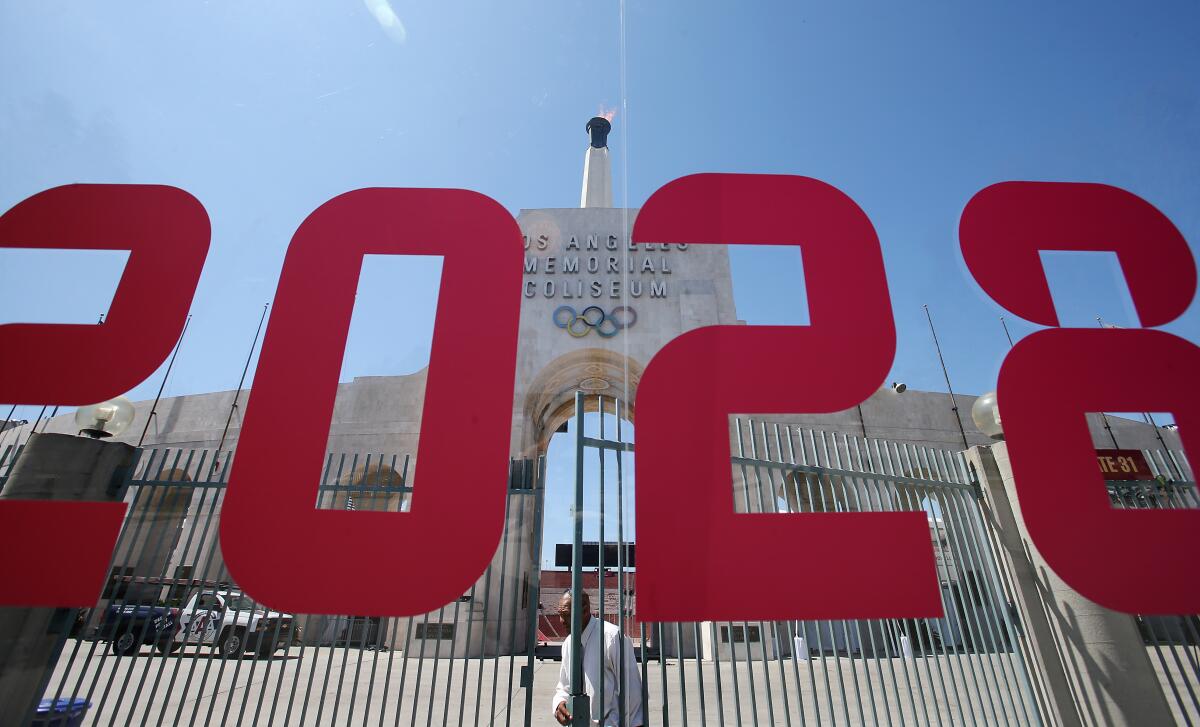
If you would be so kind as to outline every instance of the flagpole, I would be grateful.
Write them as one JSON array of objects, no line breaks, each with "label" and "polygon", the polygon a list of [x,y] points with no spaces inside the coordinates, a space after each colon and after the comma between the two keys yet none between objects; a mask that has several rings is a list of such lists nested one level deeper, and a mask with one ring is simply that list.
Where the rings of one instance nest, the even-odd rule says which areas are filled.
[{"label": "flagpole", "polygon": [[238,406],[238,401],[261,332],[269,304],[264,304],[263,309],[253,341],[245,363],[237,391],[230,409],[224,429],[216,452],[212,461],[212,472],[217,470],[220,454],[230,426],[233,414]]},{"label": "flagpole", "polygon": [[962,422],[948,374],[948,370],[945,363],[935,329],[933,324],[928,305],[922,305],[927,318],[939,360],[942,369],[949,394],[951,398],[952,409],[964,444],[964,449],[970,448]]},{"label": "flagpole", "polygon": [[141,447],[147,434],[151,422],[156,415],[156,410],[161,398],[174,363],[179,352],[183,339],[193,315],[189,314],[186,320],[165,372],[151,409],[147,417],[143,431],[137,443],[137,447]]}]

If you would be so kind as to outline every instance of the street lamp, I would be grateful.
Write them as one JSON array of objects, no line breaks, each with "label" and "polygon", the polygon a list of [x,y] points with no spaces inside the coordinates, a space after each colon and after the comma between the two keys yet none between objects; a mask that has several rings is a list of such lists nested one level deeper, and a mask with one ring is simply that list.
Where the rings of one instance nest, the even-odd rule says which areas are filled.
[{"label": "street lamp", "polygon": [[976,427],[991,439],[1004,440],[1004,435],[1001,423],[1000,413],[998,408],[996,391],[992,391],[979,396],[971,406],[971,417]]},{"label": "street lamp", "polygon": [[79,433],[95,439],[113,437],[125,431],[134,419],[134,409],[132,404],[125,396],[119,396],[112,399],[92,405],[81,407],[76,411],[75,422],[80,428]]}]

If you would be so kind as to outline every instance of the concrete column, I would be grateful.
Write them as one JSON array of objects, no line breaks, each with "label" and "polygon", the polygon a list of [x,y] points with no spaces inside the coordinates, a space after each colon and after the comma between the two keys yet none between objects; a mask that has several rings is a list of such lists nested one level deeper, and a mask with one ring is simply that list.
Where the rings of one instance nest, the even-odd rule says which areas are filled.
[{"label": "concrete column", "polygon": [[[1029,537],[1023,521],[1005,442],[985,447],[974,447],[966,453],[979,478],[986,514],[1005,553],[1005,563],[1028,627],[1027,640],[1041,677],[1042,696],[1055,723],[1066,725],[1093,724],[1117,725],[1172,724],[1173,717],[1133,616],[1103,608],[1075,592],[1053,572]],[[1063,513],[1063,527],[1071,527],[1069,513]]]},{"label": "concrete column", "polygon": [[[0,499],[27,499],[93,501],[118,501],[122,499],[128,471],[132,464],[135,448],[131,445],[60,434],[40,433],[31,436],[0,494]],[[42,608],[0,608],[0,711],[15,719],[30,714],[44,692],[52,668],[75,619],[76,609]],[[4,557],[19,557],[18,553]]]}]

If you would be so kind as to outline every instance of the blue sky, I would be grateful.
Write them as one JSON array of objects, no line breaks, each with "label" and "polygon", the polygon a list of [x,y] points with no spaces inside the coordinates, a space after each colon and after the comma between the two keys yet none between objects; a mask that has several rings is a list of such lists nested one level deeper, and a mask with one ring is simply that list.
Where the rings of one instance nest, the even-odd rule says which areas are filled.
[{"label": "blue sky", "polygon": [[[705,4],[640,0],[626,1],[626,96],[621,95],[618,6],[615,2],[418,3],[346,0],[326,3],[5,4],[0,12],[0,210],[42,189],[70,182],[149,182],[179,185],[204,202],[213,224],[212,246],[193,308],[194,320],[165,393],[172,395],[235,388],[263,304],[271,300],[289,237],[306,215],[335,194],[365,186],[453,186],[483,191],[510,209],[576,206],[587,118],[601,108],[619,108],[612,137],[618,199],[635,206],[671,178],[702,171],[799,173],[833,183],[854,198],[872,219],[882,242],[900,343],[891,378],[919,389],[943,389],[921,305],[932,308],[956,390],[972,394],[991,389],[1007,344],[994,305],[973,285],[957,251],[956,225],[965,202],[986,184],[1009,179],[1095,181],[1118,185],[1145,197],[1165,213],[1195,247],[1200,238],[1200,46],[1194,39],[1200,8],[1184,2],[796,3]],[[425,362],[439,269],[437,260],[380,260],[367,263],[343,376],[412,372]],[[120,256],[30,255],[0,254],[0,321],[92,321],[107,306],[121,266]],[[1047,260],[1056,301],[1065,323],[1093,326],[1095,315],[1125,326],[1137,325],[1112,258],[1056,254]],[[748,250],[733,255],[738,313],[751,323],[806,321],[796,252]],[[1167,330],[1200,342],[1200,316],[1195,305]],[[129,394],[151,399],[161,372]],[[1014,337],[1034,328],[1009,316]],[[23,407],[17,417],[34,417],[38,407]]]}]

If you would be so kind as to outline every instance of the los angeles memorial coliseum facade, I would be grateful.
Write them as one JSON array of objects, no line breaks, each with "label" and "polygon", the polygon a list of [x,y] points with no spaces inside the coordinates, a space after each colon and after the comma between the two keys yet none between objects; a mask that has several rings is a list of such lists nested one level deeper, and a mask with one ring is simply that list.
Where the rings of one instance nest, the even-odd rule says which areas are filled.
[{"label": "los angeles memorial coliseum facade", "polygon": [[[526,244],[515,393],[512,405],[511,457],[534,460],[546,450],[551,436],[572,416],[576,391],[627,399],[629,418],[636,420],[636,392],[644,367],[662,346],[686,331],[704,326],[742,324],[735,309],[727,247],[719,245],[628,245],[629,232],[638,210],[613,208],[605,120],[591,120],[580,208],[522,210],[517,218]],[[339,470],[337,482],[365,488],[390,481],[419,489],[421,469],[415,458],[426,380],[425,369],[409,375],[360,377],[340,384],[328,440],[328,452],[360,457],[358,466]],[[954,450],[991,441],[973,426],[969,414],[974,397],[885,387],[856,408],[836,413],[772,417],[779,422],[820,430]],[[499,593],[502,582],[511,594],[508,605],[483,605],[491,611],[472,639],[445,640],[445,629],[420,629],[438,644],[425,653],[501,653],[525,642],[528,619],[518,593],[525,593],[541,559],[534,549],[532,500],[509,508],[507,562],[501,567],[499,548],[491,574],[478,585]],[[182,551],[209,518],[213,506],[198,493],[145,504],[142,514],[149,524],[118,559],[117,568],[138,573],[166,572],[209,583],[227,580],[218,547],[197,557]],[[247,392],[221,391],[160,400],[144,446],[150,449],[218,450],[222,459],[235,452]],[[1128,419],[1109,417],[1109,424],[1124,448],[1160,448],[1181,449],[1177,434]],[[407,494],[341,496],[322,506],[396,510],[404,508]],[[309,617],[303,639],[314,643],[335,641],[349,623],[346,617]],[[136,442],[153,402],[136,402],[136,424],[117,440]],[[383,579],[409,554],[373,554]],[[76,433],[71,414],[43,422],[45,431]],[[543,605],[551,606],[566,581],[544,578]],[[1096,415],[1090,421],[1096,446],[1108,446],[1109,436]],[[4,431],[2,445],[28,438],[28,425]],[[392,633],[379,635],[389,644],[399,646],[406,629],[393,627]],[[192,479],[208,473],[179,471],[165,476]],[[367,454],[376,455],[368,472]]]}]

